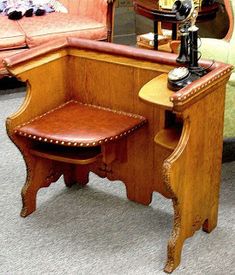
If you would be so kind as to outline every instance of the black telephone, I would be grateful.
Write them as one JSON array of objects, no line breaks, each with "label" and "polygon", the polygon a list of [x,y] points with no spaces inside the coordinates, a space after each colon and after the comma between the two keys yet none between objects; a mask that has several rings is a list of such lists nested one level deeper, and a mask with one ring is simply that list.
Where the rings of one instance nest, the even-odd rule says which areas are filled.
[{"label": "black telephone", "polygon": [[177,0],[174,4],[172,9],[176,14],[176,19],[182,22],[180,30],[181,32],[181,41],[180,52],[178,57],[176,61],[181,64],[187,65],[183,67],[178,67],[170,71],[168,75],[168,83],[167,85],[170,90],[176,91],[186,86],[195,80],[206,74],[206,70],[198,65],[198,28],[195,24],[196,19],[197,15],[197,9],[195,8],[193,0]]}]

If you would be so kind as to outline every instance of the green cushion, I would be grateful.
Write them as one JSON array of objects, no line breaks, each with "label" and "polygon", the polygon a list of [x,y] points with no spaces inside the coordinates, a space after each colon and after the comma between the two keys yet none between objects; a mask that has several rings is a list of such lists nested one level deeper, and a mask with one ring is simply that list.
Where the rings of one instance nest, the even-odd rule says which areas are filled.
[{"label": "green cushion", "polygon": [[[235,49],[232,50],[232,44],[234,48],[235,42],[235,35],[233,35],[232,39],[228,42],[222,39],[202,38],[201,41],[202,45],[199,49],[202,55],[202,58],[211,59],[222,62],[230,64],[235,66]],[[226,87],[225,113],[224,128],[224,137],[227,138],[235,137],[235,68],[232,74]],[[235,0],[233,5],[235,8]]]},{"label": "green cushion", "polygon": [[224,137],[227,138],[235,137],[235,86],[233,86],[229,84],[227,84],[226,93],[225,108],[225,112],[224,131]]},{"label": "green cushion", "polygon": [[226,63],[228,63],[229,56],[229,52],[230,46],[228,42],[222,39],[204,38],[202,38],[201,41],[201,45],[199,49],[202,55],[202,58],[210,59],[223,62]]}]

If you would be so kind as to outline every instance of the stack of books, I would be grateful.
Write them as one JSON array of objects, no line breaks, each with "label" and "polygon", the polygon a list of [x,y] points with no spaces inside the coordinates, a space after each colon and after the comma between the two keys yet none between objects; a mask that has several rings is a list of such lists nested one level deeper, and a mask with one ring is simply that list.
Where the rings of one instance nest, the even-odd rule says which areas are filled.
[{"label": "stack of books", "polygon": [[[173,5],[176,0],[159,0],[159,4],[160,8],[165,9],[169,9],[171,10],[173,6]],[[202,2],[202,0],[194,0],[194,2],[195,6],[200,7]]]},{"label": "stack of books", "polygon": [[[150,32],[151,33],[142,34],[137,36],[137,46],[140,47],[152,49],[154,48],[154,33]],[[158,46],[169,43],[170,37],[165,35],[158,35]]]}]

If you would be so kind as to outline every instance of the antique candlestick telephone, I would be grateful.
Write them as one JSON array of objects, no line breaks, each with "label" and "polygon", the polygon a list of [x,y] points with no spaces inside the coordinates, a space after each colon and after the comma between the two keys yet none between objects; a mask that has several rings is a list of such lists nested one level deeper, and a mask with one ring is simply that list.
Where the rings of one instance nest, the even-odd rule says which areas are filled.
[{"label": "antique candlestick telephone", "polygon": [[187,65],[184,67],[179,67],[174,69],[169,72],[168,77],[168,88],[174,91],[176,91],[184,87],[205,74],[206,74],[206,70],[198,65],[198,61],[200,57],[198,57],[198,28],[195,24],[198,12],[194,4],[193,0],[177,0],[174,4],[172,9],[176,14],[176,19],[182,22],[180,29],[181,35],[181,43],[179,56],[176,60],[178,63]]}]

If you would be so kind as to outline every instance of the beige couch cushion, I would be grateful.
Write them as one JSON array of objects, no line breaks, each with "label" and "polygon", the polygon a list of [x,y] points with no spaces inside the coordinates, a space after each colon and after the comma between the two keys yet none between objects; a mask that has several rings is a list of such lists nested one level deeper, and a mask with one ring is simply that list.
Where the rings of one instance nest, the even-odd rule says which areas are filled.
[{"label": "beige couch cushion", "polygon": [[24,33],[23,32],[16,21],[9,20],[7,16],[0,15],[0,50],[19,48],[24,47],[26,46],[25,37]]},{"label": "beige couch cushion", "polygon": [[25,34],[28,47],[33,47],[41,44],[44,42],[54,39],[69,36],[91,39],[98,40],[107,39],[107,29],[105,25],[92,19],[75,15],[68,14],[62,13],[51,13],[44,16],[39,17],[35,16],[30,18],[25,17],[18,21],[18,23],[21,27]]}]

